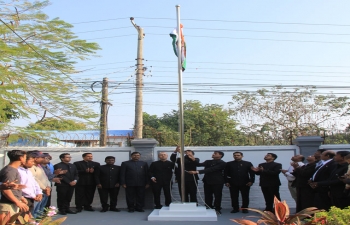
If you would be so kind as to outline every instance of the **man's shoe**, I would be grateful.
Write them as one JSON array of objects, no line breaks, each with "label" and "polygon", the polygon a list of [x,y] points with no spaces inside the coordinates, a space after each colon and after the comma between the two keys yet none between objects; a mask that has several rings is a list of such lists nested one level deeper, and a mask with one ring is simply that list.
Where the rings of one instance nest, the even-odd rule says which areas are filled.
[{"label": "man's shoe", "polygon": [[248,213],[250,212],[246,209],[242,209],[242,213]]},{"label": "man's shoe", "polygon": [[68,214],[64,211],[59,211],[58,213],[61,215],[66,215]]},{"label": "man's shoe", "polygon": [[105,208],[103,208],[99,211],[102,212],[106,212],[109,211]]},{"label": "man's shoe", "polygon": [[220,215],[222,214],[220,210],[216,210],[216,213]]},{"label": "man's shoe", "polygon": [[111,208],[110,211],[119,212],[120,212],[120,210],[116,208]]},{"label": "man's shoe", "polygon": [[137,212],[146,212],[142,209],[136,209]]},{"label": "man's shoe", "polygon": [[234,209],[229,213],[238,213],[240,211],[238,210]]},{"label": "man's shoe", "polygon": [[155,209],[161,209],[162,207],[162,205],[158,206],[155,206]]},{"label": "man's shoe", "polygon": [[80,208],[78,209],[76,209],[77,214],[78,213],[82,212],[82,209]]},{"label": "man's shoe", "polygon": [[76,214],[76,212],[69,209],[65,211],[66,213],[71,214]]},{"label": "man's shoe", "polygon": [[84,208],[85,211],[96,211],[91,207],[87,207],[89,208]]},{"label": "man's shoe", "polygon": [[132,213],[136,210],[132,209],[129,209],[128,212],[130,213]]}]

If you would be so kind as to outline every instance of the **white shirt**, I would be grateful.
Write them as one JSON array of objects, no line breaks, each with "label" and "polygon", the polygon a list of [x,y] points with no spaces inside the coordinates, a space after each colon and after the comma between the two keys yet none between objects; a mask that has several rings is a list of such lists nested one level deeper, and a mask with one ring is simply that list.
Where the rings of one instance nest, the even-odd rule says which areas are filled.
[{"label": "white shirt", "polygon": [[42,194],[42,191],[32,174],[31,171],[25,168],[19,166],[18,171],[21,177],[21,184],[25,185],[27,187],[23,189],[22,190],[22,194],[24,197],[34,199],[37,195]]},{"label": "white shirt", "polygon": [[[287,169],[289,170],[284,174],[286,177],[289,182],[290,180],[290,182],[295,180],[295,178],[292,174],[293,170],[294,172],[294,168],[295,167],[291,166]],[[302,162],[298,162],[299,167],[303,166],[305,164]]]}]

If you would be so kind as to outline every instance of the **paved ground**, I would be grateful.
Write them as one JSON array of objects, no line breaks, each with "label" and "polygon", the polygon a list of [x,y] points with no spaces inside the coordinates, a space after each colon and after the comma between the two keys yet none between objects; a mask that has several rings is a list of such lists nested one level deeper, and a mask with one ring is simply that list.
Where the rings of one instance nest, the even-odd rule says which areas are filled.
[{"label": "paved ground", "polygon": [[[179,225],[179,223],[182,225],[192,225],[196,224],[207,225],[216,223],[222,225],[232,225],[237,224],[229,220],[235,218],[246,218],[251,219],[256,221],[257,218],[250,218],[247,216],[258,216],[259,214],[252,212],[247,214],[239,213],[231,214],[229,209],[222,210],[222,215],[218,217],[218,221],[214,222],[172,222],[154,221],[147,221],[147,217],[153,210],[146,210],[142,213],[140,212],[128,213],[126,209],[122,209],[122,212],[110,212],[100,213],[99,211],[91,212],[83,211],[82,213],[74,214],[68,214],[67,220],[62,225],[75,225],[79,224],[90,225],[110,224],[125,225],[140,225],[144,224],[153,225],[159,225],[163,224],[172,225]],[[56,218],[63,217],[61,216],[57,216]]]}]

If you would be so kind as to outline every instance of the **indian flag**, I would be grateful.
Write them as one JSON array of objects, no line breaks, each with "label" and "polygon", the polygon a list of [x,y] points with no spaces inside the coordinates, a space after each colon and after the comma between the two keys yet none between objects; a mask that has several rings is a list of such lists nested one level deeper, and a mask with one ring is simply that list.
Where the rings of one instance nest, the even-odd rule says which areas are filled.
[{"label": "indian flag", "polygon": [[[185,71],[186,67],[186,45],[183,33],[183,26],[184,25],[180,24],[180,28],[181,42],[181,55],[182,67],[182,71]],[[177,29],[175,28],[170,34],[173,40],[172,43],[174,52],[177,57],[178,55],[177,48],[178,36]]]}]

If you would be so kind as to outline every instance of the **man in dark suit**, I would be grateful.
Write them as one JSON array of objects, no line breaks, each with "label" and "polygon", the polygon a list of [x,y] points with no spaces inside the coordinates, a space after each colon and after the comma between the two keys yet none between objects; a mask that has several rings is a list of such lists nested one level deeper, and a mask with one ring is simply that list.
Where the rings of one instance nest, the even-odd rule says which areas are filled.
[{"label": "man in dark suit", "polygon": [[233,155],[234,161],[226,163],[225,174],[225,178],[226,186],[230,188],[231,204],[234,209],[230,213],[235,213],[239,212],[239,192],[241,192],[242,200],[242,213],[248,213],[248,209],[244,209],[249,207],[249,194],[250,188],[253,184],[255,180],[255,173],[251,169],[253,166],[251,162],[242,160],[243,156],[243,152],[234,152]]},{"label": "man in dark suit", "polygon": [[274,198],[275,197],[280,200],[279,185],[280,187],[281,183],[279,177],[282,167],[283,166],[279,163],[274,162],[277,157],[277,155],[273,153],[267,153],[264,159],[267,162],[259,164],[257,168],[252,168],[252,170],[256,173],[254,174],[260,175],[260,182],[259,184],[263,193],[265,201],[266,207],[264,211],[268,211],[273,212],[273,208]]},{"label": "man in dark suit", "polygon": [[[115,161],[115,157],[111,156],[107,156],[105,159],[106,164],[96,168],[95,173],[95,178],[100,198],[101,206],[102,204],[102,210],[99,212],[104,212],[108,211],[108,206],[110,211],[120,212],[120,210],[116,208],[117,202],[117,198],[119,193],[120,185],[120,166],[114,165]],[[108,194],[110,199],[110,204],[108,204]]]},{"label": "man in dark suit", "polygon": [[68,163],[71,161],[71,157],[69,153],[64,153],[59,156],[61,162],[55,165],[54,166],[54,170],[56,170],[60,173],[57,177],[61,178],[61,179],[60,183],[55,183],[57,195],[57,204],[59,211],[60,215],[65,215],[68,213],[72,214],[76,214],[76,212],[71,210],[70,209],[70,203],[74,192],[75,186],[78,180],[78,172],[74,164]]},{"label": "man in dark suit", "polygon": [[151,163],[149,170],[149,172],[151,179],[151,184],[154,197],[155,209],[161,209],[162,207],[160,200],[161,191],[163,188],[165,199],[165,206],[169,206],[171,202],[171,192],[172,180],[173,170],[176,164],[172,162],[167,160],[168,156],[168,154],[164,152],[160,152],[158,155],[159,160]]},{"label": "man in dark suit", "polygon": [[315,206],[314,205],[314,192],[313,190],[308,183],[315,171],[316,164],[314,155],[313,155],[306,157],[307,163],[308,164],[301,166],[297,163],[293,163],[292,165],[294,168],[293,175],[295,179],[292,184],[296,189],[297,196],[296,205],[296,212],[299,212],[304,209]]},{"label": "man in dark suit", "polygon": [[327,188],[329,187],[331,198],[332,205],[342,209],[348,206],[350,202],[348,197],[344,192],[345,184],[338,178],[340,177],[346,173],[348,168],[348,164],[345,160],[345,156],[349,154],[349,152],[347,151],[338,151],[335,155],[333,161],[334,159],[335,164],[328,178],[328,179],[321,181],[311,183],[311,187],[312,186],[316,188]]},{"label": "man in dark suit", "polygon": [[94,210],[91,206],[92,203],[94,198],[94,195],[96,188],[95,178],[94,173],[96,168],[100,166],[100,164],[96,162],[92,161],[93,157],[92,153],[83,153],[82,156],[83,160],[81,161],[74,162],[79,174],[79,179],[76,186],[75,191],[75,201],[77,212],[81,212],[84,206],[84,210],[89,211],[94,211]]},{"label": "man in dark suit", "polygon": [[[197,187],[199,178],[197,174],[193,175],[188,173],[185,173],[185,202],[197,202]],[[197,170],[197,166],[195,165],[199,163],[199,159],[194,157],[194,152],[191,150],[187,150],[185,151],[184,162],[184,167],[186,171],[195,171]],[[177,147],[170,157],[171,161],[177,164],[177,168],[175,168],[176,179],[178,184],[178,189],[181,197],[182,192],[181,191],[181,167],[180,158],[177,158],[177,153],[181,152],[180,151],[180,147]],[[191,158],[189,156],[190,154]]]},{"label": "man in dark suit", "polygon": [[125,188],[126,198],[128,208],[128,212],[132,213],[133,211],[143,212],[145,193],[145,189],[149,187],[148,169],[148,165],[145,161],[140,161],[141,154],[138,152],[133,152],[131,155],[131,160],[123,162],[121,165],[121,169],[120,184]]},{"label": "man in dark suit", "polygon": [[[188,171],[188,173],[193,174],[205,174],[202,180],[204,184],[205,203],[207,207],[214,208],[217,212],[217,213],[221,214],[221,209],[222,191],[224,183],[225,183],[224,178],[224,171],[226,164],[222,159],[224,153],[220,151],[215,151],[212,155],[213,160],[206,160],[205,162],[196,164],[199,167],[204,167],[204,170],[192,171]],[[213,206],[213,204],[213,194],[215,198]],[[193,155],[188,157],[194,157]]]},{"label": "man in dark suit", "polygon": [[329,196],[329,186],[318,186],[317,183],[325,181],[329,179],[331,173],[335,167],[336,163],[333,159],[334,155],[335,157],[335,152],[330,150],[329,150],[322,152],[321,156],[322,164],[315,172],[312,177],[310,181],[310,185],[315,191],[316,192],[314,198],[314,206],[318,208],[318,209],[322,209],[329,210],[331,206],[331,199]]}]

